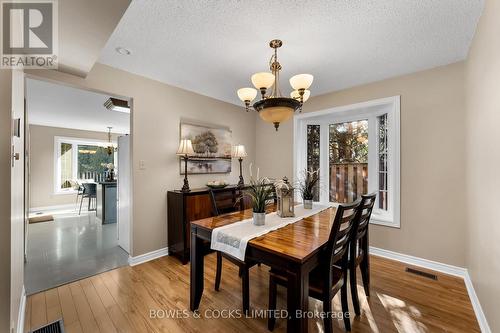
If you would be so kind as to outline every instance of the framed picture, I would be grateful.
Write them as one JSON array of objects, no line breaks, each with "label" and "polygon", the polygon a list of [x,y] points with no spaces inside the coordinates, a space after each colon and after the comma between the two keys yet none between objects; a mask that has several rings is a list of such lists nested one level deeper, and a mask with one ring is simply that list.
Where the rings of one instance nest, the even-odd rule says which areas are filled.
[{"label": "framed picture", "polygon": [[[220,126],[212,125],[199,124],[187,122],[181,122],[180,127],[180,133],[181,139],[190,139],[192,143],[195,156],[189,157],[187,166],[188,170],[188,174],[212,174],[231,173],[231,167],[232,132],[229,128]],[[184,168],[182,162],[180,168],[180,174],[184,175]]]}]

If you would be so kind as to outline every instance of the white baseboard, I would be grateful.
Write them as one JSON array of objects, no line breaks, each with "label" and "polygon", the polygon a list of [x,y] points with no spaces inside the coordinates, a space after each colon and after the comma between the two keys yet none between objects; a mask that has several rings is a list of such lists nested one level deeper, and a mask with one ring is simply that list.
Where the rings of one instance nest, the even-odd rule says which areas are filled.
[{"label": "white baseboard", "polygon": [[468,275],[468,271],[465,277],[464,276],[464,281],[475,313],[482,333],[490,333],[492,332],[490,328],[485,315],[482,308],[478,297],[473,286],[473,284],[469,274]]},{"label": "white baseboard", "polygon": [[52,206],[36,207],[30,208],[29,211],[31,213],[48,211],[59,210],[63,210],[76,209],[77,206],[76,203],[74,203],[72,204],[56,205]]},{"label": "white baseboard", "polygon": [[459,277],[464,278],[467,273],[467,269],[460,267],[429,260],[404,254],[391,251],[370,246],[370,254],[390,259],[425,268],[447,274]]},{"label": "white baseboard", "polygon": [[166,247],[134,257],[129,257],[128,261],[130,266],[133,266],[137,265],[168,255],[168,247]]},{"label": "white baseboard", "polygon": [[24,333],[25,312],[26,304],[26,294],[24,285],[23,284],[21,295],[19,309],[18,318],[17,329],[17,333]]},{"label": "white baseboard", "polygon": [[480,328],[482,333],[491,333],[491,330],[474,289],[470,276],[466,268],[455,266],[421,258],[395,252],[370,246],[370,254],[405,263],[411,265],[416,266],[459,277],[463,279]]}]

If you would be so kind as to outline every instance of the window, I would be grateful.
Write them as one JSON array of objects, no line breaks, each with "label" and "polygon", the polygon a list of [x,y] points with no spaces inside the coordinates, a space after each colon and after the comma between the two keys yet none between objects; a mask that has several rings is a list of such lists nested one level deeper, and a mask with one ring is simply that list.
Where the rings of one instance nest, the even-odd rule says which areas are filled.
[{"label": "window", "polygon": [[[320,165],[320,125],[307,125],[307,171],[315,171],[319,169]],[[313,201],[319,201],[319,185],[315,185],[313,192]]]},{"label": "window", "polygon": [[297,178],[304,169],[311,170],[320,169],[320,185],[317,187],[314,200],[319,202],[348,203],[355,201],[363,194],[377,192],[377,201],[372,217],[373,223],[399,227],[399,111],[399,96],[322,111],[301,114],[295,117],[295,141],[296,149],[295,174]]},{"label": "window", "polygon": [[95,140],[55,137],[55,193],[68,193],[74,190],[71,183],[72,180],[81,179],[88,179],[103,180],[107,169],[106,164],[114,163],[116,154],[109,155],[107,149],[109,143],[105,141],[99,141]]}]

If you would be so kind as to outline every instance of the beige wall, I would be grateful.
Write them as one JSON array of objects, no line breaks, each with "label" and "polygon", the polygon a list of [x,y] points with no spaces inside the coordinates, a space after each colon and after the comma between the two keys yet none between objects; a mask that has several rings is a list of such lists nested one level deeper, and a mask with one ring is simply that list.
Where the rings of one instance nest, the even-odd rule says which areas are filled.
[{"label": "beige wall", "polygon": [[466,173],[467,177],[468,228],[467,233],[467,264],[475,289],[487,318],[492,332],[500,332],[500,319],[498,315],[500,307],[500,288],[497,281],[500,275],[500,244],[499,240],[500,232],[500,212],[498,208],[500,181],[499,167],[500,163],[500,153],[498,129],[500,122],[500,42],[499,36],[500,28],[500,2],[496,0],[486,0],[483,15],[480,20],[470,52],[466,67],[467,117],[467,139],[466,143],[467,161]]},{"label": "beige wall", "polygon": [[0,188],[4,189],[0,194],[0,261],[0,332],[9,332],[10,328],[10,312],[11,300],[10,296],[11,280],[11,199],[10,187],[11,175],[10,159],[11,139],[11,70],[0,70],[0,152],[1,156],[0,171]]},{"label": "beige wall", "polygon": [[[23,107],[24,92],[22,70],[0,70],[0,152],[1,156],[0,173],[0,187],[3,189],[0,200],[0,332],[17,331],[19,309],[23,288],[23,229],[24,213],[23,190],[24,166],[23,155],[24,137],[11,137],[11,122],[13,118],[19,118],[21,122],[21,131],[23,131],[24,112]],[[11,163],[11,144],[15,153],[20,153],[19,160],[15,161],[13,167]]]},{"label": "beige wall", "polygon": [[[372,225],[370,239],[372,246],[463,267],[465,263],[465,207],[465,179],[464,132],[465,128],[464,87],[464,63],[459,63],[451,65],[319,96],[313,97],[305,104],[303,113],[397,95],[401,95],[401,229]],[[293,151],[293,121],[282,124],[277,132],[268,124],[258,119],[256,143],[258,148],[256,160],[264,175],[275,176],[292,175]]]},{"label": "beige wall", "polygon": [[[75,203],[75,194],[55,194],[54,187],[54,172],[55,168],[54,161],[54,137],[57,136],[75,138],[92,139],[108,141],[108,134],[104,132],[99,132],[85,131],[72,129],[33,125],[30,126],[30,208],[35,208],[71,204]],[[116,141],[116,134],[113,135],[111,140]]]},{"label": "beige wall", "polygon": [[[30,73],[55,80],[119,95],[133,97],[132,125],[131,129],[133,152],[133,214],[132,249],[134,257],[167,246],[166,196],[167,190],[178,189],[182,186],[182,178],[179,174],[179,162],[175,155],[179,139],[179,122],[182,117],[230,127],[233,132],[233,142],[245,144],[249,156],[244,161],[244,170],[246,174],[247,166],[255,157],[255,114],[245,112],[243,108],[167,85],[150,79],[135,75],[100,64],[96,64],[85,80],[81,78],[53,71],[41,70]],[[210,179],[225,179],[236,184],[238,180],[238,172],[237,161],[233,161],[233,172],[229,175],[198,175],[190,177],[191,187],[201,187]],[[144,161],[145,170],[138,169],[140,160]]]},{"label": "beige wall", "polygon": [[[11,327],[16,331],[19,319],[19,308],[23,291],[24,263],[24,228],[25,224],[24,195],[24,135],[12,137],[13,152],[19,154],[19,158],[14,160],[11,170],[11,207],[10,211],[11,217],[10,221],[11,249],[11,264],[10,268],[11,282],[10,286],[11,290],[11,309],[10,313],[11,321]],[[13,70],[12,77],[12,119],[20,119],[20,133],[24,133],[24,73],[20,70]]]}]

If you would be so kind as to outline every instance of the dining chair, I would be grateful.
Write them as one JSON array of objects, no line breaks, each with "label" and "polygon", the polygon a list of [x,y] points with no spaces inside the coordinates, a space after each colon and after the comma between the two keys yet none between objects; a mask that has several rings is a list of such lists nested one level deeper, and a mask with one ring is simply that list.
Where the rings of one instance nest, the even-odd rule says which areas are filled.
[{"label": "dining chair", "polygon": [[77,191],[76,196],[76,204],[78,208],[78,202],[79,198],[83,193],[83,186],[77,181],[79,180],[70,179],[69,182],[73,190]]},{"label": "dining chair", "polygon": [[[216,251],[217,262],[216,267],[215,290],[219,292],[222,272],[222,258],[226,259],[235,265],[239,268],[239,275],[242,280],[242,307],[246,314],[249,310],[249,269],[254,266],[256,262],[243,261],[228,254],[220,251]],[[209,189],[209,192],[212,204],[213,214],[215,216],[222,214],[238,211],[243,209],[243,205],[241,200],[239,200],[241,190],[232,188],[230,189]]]},{"label": "dining chair", "polygon": [[[328,241],[322,257],[320,264],[309,273],[309,296],[317,299],[323,301],[324,321],[324,332],[332,332],[332,298],[340,291],[341,293],[341,302],[345,328],[348,332],[351,329],[349,316],[345,316],[348,311],[348,299],[347,280],[349,264],[349,246],[352,241],[353,232],[356,214],[361,201],[359,200],[353,203],[339,205],[336,212],[330,232]],[[277,284],[287,287],[288,282],[286,272],[271,269],[269,283],[269,310],[268,327],[271,332],[274,329],[275,321],[273,314],[276,309],[277,289]]]},{"label": "dining chair", "polygon": [[92,211],[91,210],[91,203],[93,199],[95,203],[95,208],[97,205],[97,184],[95,183],[83,183],[83,190],[79,211],[79,216],[81,213],[81,211],[84,198],[88,198],[88,211]]},{"label": "dining chair", "polygon": [[360,315],[361,314],[357,287],[357,279],[356,275],[358,265],[360,268],[364,289],[367,297],[370,297],[370,278],[369,255],[369,223],[371,215],[376,199],[376,192],[366,195],[362,195],[360,206],[357,212],[354,228],[352,240],[349,250],[350,264],[349,270],[351,294],[353,305],[356,315]]}]

